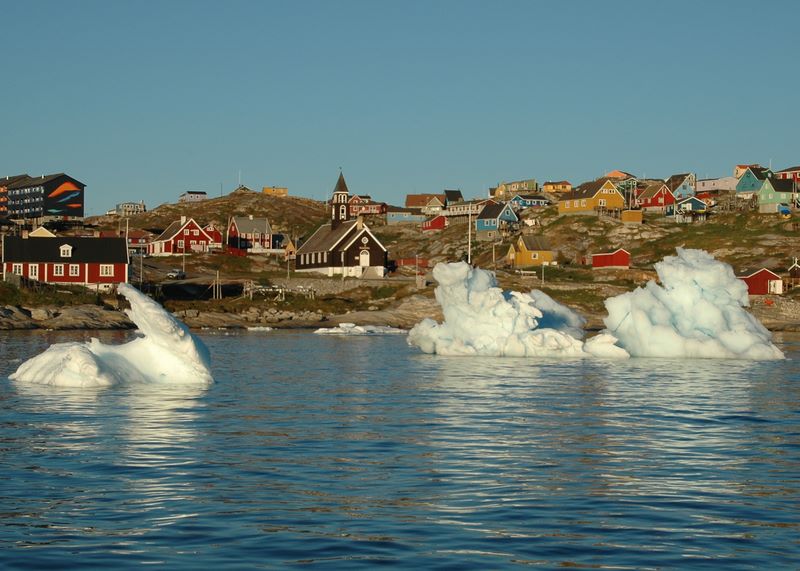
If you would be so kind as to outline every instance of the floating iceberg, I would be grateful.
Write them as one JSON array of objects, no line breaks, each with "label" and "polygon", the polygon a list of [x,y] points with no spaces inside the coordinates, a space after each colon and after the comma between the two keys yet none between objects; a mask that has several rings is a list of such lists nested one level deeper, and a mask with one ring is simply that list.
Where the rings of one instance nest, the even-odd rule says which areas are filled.
[{"label": "floating iceberg", "polygon": [[120,284],[117,291],[127,298],[131,306],[126,312],[130,319],[137,325],[142,336],[119,346],[107,345],[94,338],[86,343],[71,342],[53,345],[41,354],[23,363],[9,378],[18,381],[51,385],[74,386],[100,386],[123,382],[152,382],[209,384],[213,382],[210,366],[210,356],[204,344],[189,332],[188,328],[165,310],[157,303],[128,284]]},{"label": "floating iceberg", "polygon": [[406,334],[405,330],[387,326],[370,326],[372,325],[359,326],[352,323],[340,323],[337,327],[327,328],[321,328],[314,331],[315,334],[336,335],[375,335],[398,334]]},{"label": "floating iceberg", "polygon": [[608,333],[618,338],[617,343],[633,356],[644,357],[734,358],[767,360],[784,358],[783,354],[771,341],[771,334],[755,317],[744,309],[748,304],[747,285],[735,276],[731,266],[715,259],[705,251],[677,248],[677,256],[670,256],[654,265],[662,286],[650,281],[642,288],[605,300],[608,316],[604,320]]},{"label": "floating iceberg", "polygon": [[444,313],[444,321],[440,325],[428,317],[411,329],[408,335],[408,343],[427,353],[446,355],[472,355],[525,357],[534,356],[584,357],[589,355],[602,357],[625,358],[628,352],[614,345],[616,339],[610,334],[597,335],[584,343],[582,330],[585,320],[572,310],[558,303],[543,292],[535,290],[529,294],[517,292],[505,292],[497,287],[494,273],[474,268],[463,262],[437,265],[432,272],[438,284],[434,294]]}]

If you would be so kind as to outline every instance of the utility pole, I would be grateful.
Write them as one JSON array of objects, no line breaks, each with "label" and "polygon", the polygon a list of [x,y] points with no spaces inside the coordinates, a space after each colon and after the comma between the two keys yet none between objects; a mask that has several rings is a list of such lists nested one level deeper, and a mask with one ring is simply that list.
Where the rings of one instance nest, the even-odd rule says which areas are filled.
[{"label": "utility pole", "polygon": [[471,229],[472,225],[471,220],[471,204],[468,208],[468,257],[467,263],[471,266],[471,246],[472,236]]}]

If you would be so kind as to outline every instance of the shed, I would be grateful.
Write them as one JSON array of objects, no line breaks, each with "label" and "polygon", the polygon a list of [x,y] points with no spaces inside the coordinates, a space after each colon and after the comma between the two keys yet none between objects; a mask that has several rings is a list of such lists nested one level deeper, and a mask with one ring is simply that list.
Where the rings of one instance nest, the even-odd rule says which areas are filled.
[{"label": "shed", "polygon": [[766,268],[762,268],[754,272],[744,275],[737,276],[747,284],[749,295],[758,295],[777,294],[779,295],[783,293],[783,280],[779,275]]},{"label": "shed", "polygon": [[593,269],[601,268],[624,269],[629,269],[630,265],[630,254],[626,249],[619,248],[613,252],[594,254],[591,256]]}]

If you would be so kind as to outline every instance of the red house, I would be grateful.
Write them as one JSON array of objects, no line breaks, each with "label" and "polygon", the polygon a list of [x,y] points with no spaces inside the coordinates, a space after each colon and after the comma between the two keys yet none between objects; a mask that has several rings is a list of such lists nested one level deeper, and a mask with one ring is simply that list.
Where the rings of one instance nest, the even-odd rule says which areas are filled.
[{"label": "red house", "polygon": [[252,215],[246,216],[232,216],[229,221],[228,225],[226,242],[228,247],[245,252],[261,252],[271,249],[272,245],[272,231],[270,223],[266,217],[257,218]]},{"label": "red house", "polygon": [[608,253],[592,254],[592,269],[602,268],[623,269],[629,269],[630,265],[630,253],[626,250],[620,248],[613,252]]},{"label": "red house", "polygon": [[125,238],[75,237],[29,237],[3,236],[3,280],[12,275],[35,281],[54,284],[77,285],[105,290],[109,290],[119,283],[128,283],[128,253]]},{"label": "red house", "polygon": [[448,224],[448,220],[446,216],[442,215],[439,215],[427,220],[423,222],[421,226],[423,230],[442,230],[446,228]]},{"label": "red house", "polygon": [[207,252],[213,240],[194,219],[182,216],[180,220],[174,222],[152,242],[148,246],[148,254],[154,256],[161,256],[180,255],[193,252]]},{"label": "red house", "polygon": [[385,214],[387,210],[387,205],[384,203],[380,203],[372,201],[370,195],[354,195],[348,200],[350,217],[355,217],[359,215],[378,215]]},{"label": "red house", "polygon": [[222,243],[223,235],[222,231],[214,224],[212,223],[203,227],[203,229],[212,239],[212,246],[216,246],[221,247]]},{"label": "red house", "polygon": [[747,284],[749,295],[756,295],[779,294],[783,294],[783,281],[781,277],[775,273],[765,268],[763,268],[749,274],[737,276]]},{"label": "red house", "polygon": [[795,181],[800,188],[800,166],[794,166],[782,170],[775,173],[776,177],[780,179],[787,179]]},{"label": "red house", "polygon": [[667,206],[675,203],[675,197],[673,193],[665,183],[656,183],[648,186],[637,196],[637,204],[645,211],[654,211],[664,213]]}]

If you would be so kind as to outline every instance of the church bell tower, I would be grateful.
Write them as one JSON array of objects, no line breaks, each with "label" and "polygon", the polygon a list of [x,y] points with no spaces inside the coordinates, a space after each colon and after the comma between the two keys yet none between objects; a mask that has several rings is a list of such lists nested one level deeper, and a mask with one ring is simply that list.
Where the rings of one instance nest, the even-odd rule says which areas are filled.
[{"label": "church bell tower", "polygon": [[349,191],[341,171],[335,187],[330,205],[331,211],[331,230],[335,229],[342,223],[349,220]]}]

